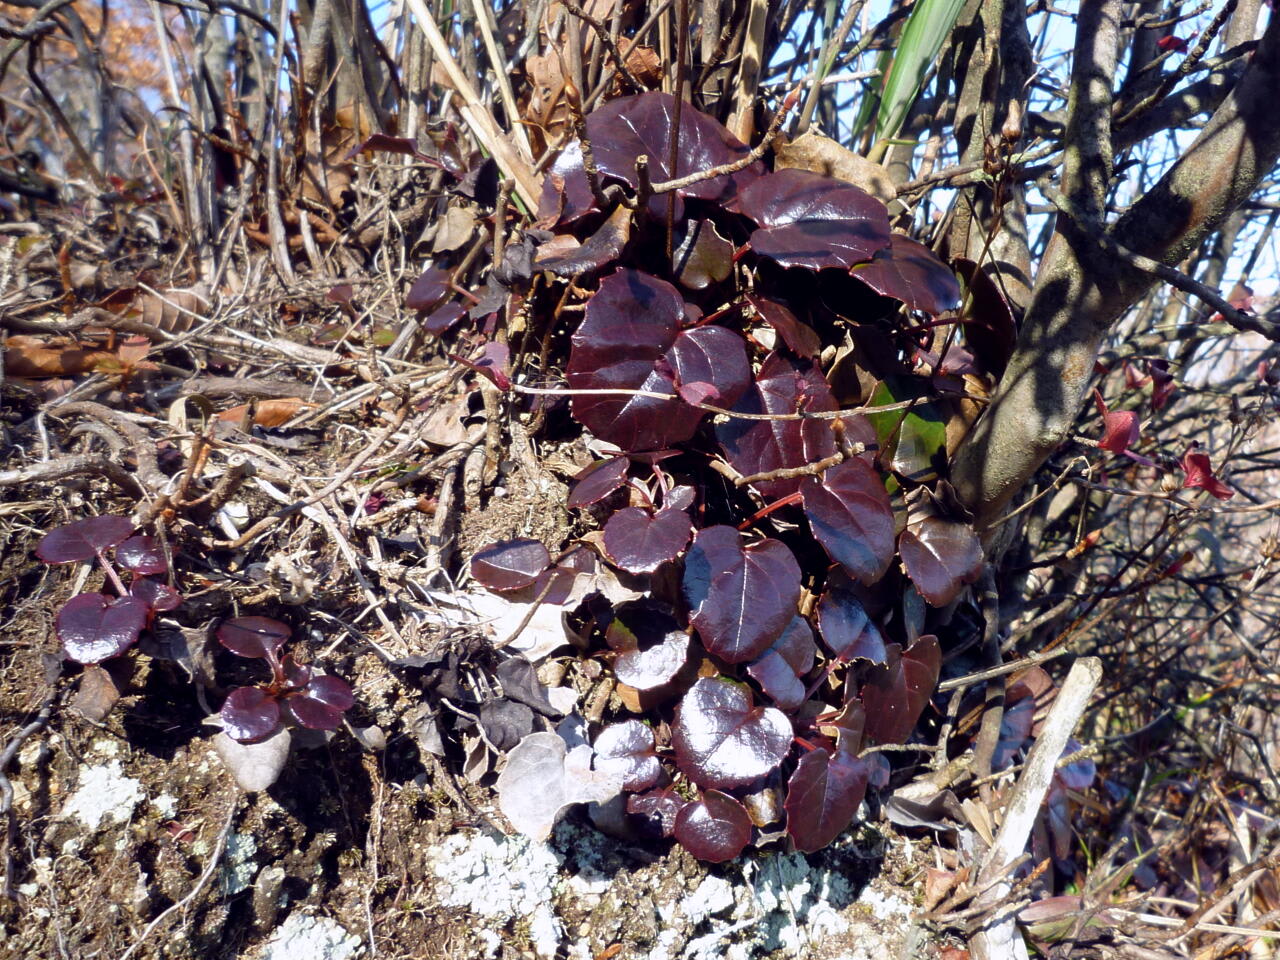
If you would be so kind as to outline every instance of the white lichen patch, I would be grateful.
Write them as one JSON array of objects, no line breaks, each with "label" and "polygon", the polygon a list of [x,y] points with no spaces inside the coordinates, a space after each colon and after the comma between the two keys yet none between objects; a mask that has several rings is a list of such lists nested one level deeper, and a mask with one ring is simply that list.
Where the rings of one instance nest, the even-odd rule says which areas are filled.
[{"label": "white lichen patch", "polygon": [[349,933],[339,922],[327,917],[316,917],[294,912],[275,931],[261,952],[261,960],[349,960],[360,955],[364,949],[360,939]]},{"label": "white lichen patch", "polygon": [[105,764],[82,768],[77,789],[62,808],[62,817],[77,820],[94,832],[104,825],[129,822],[138,804],[145,799],[146,794],[138,780],[124,776],[119,760],[112,760]]},{"label": "white lichen patch", "polygon": [[221,891],[228,896],[232,896],[250,888],[257,870],[257,864],[253,859],[257,851],[257,843],[253,836],[247,834],[231,833],[227,838],[220,881]]}]

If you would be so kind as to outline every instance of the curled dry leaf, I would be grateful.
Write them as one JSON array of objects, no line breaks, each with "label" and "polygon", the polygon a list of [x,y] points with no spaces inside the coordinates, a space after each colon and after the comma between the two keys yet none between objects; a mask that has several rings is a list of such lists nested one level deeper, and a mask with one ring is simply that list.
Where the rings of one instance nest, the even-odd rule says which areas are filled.
[{"label": "curled dry leaf", "polygon": [[212,740],[214,749],[240,787],[247,792],[255,792],[265,790],[275,783],[284,767],[289,755],[292,737],[288,729],[280,726],[275,733],[260,742],[252,743],[242,743],[233,739],[224,732],[219,732]]},{"label": "curled dry leaf", "polygon": [[619,793],[623,780],[615,773],[591,770],[592,747],[580,745],[570,751],[561,737],[555,733],[539,732],[527,736],[508,754],[506,765],[498,779],[497,788],[500,809],[517,830],[537,841],[544,842],[549,838],[556,822],[568,807],[583,802],[603,803]]}]

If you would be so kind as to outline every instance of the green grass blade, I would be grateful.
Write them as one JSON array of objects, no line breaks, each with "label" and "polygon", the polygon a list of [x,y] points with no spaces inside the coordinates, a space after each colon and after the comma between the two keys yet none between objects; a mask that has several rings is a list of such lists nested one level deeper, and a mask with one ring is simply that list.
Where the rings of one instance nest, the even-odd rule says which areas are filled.
[{"label": "green grass blade", "polygon": [[964,4],[964,0],[917,0],[909,16],[890,68],[884,79],[876,127],[878,139],[886,139],[896,136],[919,92],[923,78],[951,31]]}]

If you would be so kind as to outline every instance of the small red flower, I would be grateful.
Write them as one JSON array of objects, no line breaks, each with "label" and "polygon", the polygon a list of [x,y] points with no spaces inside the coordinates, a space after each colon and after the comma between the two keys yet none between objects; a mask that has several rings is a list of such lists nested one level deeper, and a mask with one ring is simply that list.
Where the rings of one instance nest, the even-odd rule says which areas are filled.
[{"label": "small red flower", "polygon": [[1157,42],[1157,46],[1163,51],[1174,51],[1184,53],[1188,50],[1187,40],[1171,34],[1160,38]]},{"label": "small red flower", "polygon": [[1181,464],[1186,476],[1182,488],[1199,488],[1222,500],[1230,499],[1235,493],[1214,474],[1209,457],[1205,454],[1197,452],[1194,443],[1184,454]]}]

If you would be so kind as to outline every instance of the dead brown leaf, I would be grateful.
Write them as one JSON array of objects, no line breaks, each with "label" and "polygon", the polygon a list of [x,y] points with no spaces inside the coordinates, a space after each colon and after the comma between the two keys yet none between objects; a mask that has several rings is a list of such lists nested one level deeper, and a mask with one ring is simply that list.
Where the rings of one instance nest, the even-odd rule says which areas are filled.
[{"label": "dead brown leaf", "polygon": [[[316,404],[296,398],[279,398],[258,401],[254,406],[252,421],[253,425],[266,428],[274,428],[282,426],[304,411],[313,408]],[[243,424],[249,414],[250,404],[245,403],[217,413],[216,420],[234,424]]]},{"label": "dead brown leaf", "polygon": [[4,343],[4,371],[6,376],[35,379],[55,377],[71,377],[94,370],[101,364],[115,360],[115,354],[99,347],[79,343],[69,338],[46,338],[35,336],[21,335],[7,338]]},{"label": "dead brown leaf", "polygon": [[882,165],[854,153],[830,138],[808,131],[794,140],[775,146],[775,169],[802,169],[849,182],[886,203],[896,197],[896,187],[888,172]]}]

